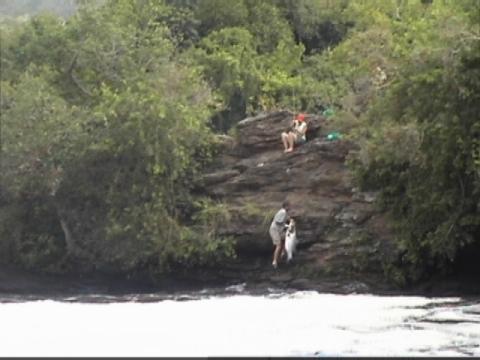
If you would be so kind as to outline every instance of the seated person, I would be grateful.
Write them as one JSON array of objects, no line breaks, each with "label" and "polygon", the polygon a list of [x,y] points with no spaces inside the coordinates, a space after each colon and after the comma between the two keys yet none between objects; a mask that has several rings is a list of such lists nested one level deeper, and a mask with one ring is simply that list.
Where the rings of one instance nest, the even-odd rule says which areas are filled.
[{"label": "seated person", "polygon": [[285,153],[293,151],[294,144],[300,145],[306,142],[307,125],[305,121],[305,114],[298,114],[296,118],[293,121],[293,125],[291,129],[287,132],[283,132],[281,135]]}]

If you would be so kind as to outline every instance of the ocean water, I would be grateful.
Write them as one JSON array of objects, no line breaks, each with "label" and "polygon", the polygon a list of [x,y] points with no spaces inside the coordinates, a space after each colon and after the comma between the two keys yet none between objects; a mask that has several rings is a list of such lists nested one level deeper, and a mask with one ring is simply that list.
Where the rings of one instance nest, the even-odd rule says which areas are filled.
[{"label": "ocean water", "polygon": [[127,301],[116,302],[113,296],[108,303],[80,302],[73,298],[61,301],[47,300],[0,303],[0,356],[320,356],[480,356],[480,299],[432,298],[405,296],[340,295],[311,292],[278,293],[260,296],[243,294],[240,288],[237,294],[209,295],[205,292],[186,297],[172,298],[160,301],[139,302],[134,295]]}]

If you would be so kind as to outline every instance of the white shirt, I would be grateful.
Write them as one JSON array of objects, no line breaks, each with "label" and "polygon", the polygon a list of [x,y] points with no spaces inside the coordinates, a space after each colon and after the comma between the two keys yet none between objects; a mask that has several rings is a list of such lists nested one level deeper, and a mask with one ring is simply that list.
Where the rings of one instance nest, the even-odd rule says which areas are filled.
[{"label": "white shirt", "polygon": [[272,222],[271,227],[274,227],[283,228],[284,225],[288,217],[287,211],[283,208],[276,213]]},{"label": "white shirt", "polygon": [[295,124],[294,128],[294,132],[304,140],[306,140],[306,129],[307,125],[303,120],[302,122],[296,121]]}]

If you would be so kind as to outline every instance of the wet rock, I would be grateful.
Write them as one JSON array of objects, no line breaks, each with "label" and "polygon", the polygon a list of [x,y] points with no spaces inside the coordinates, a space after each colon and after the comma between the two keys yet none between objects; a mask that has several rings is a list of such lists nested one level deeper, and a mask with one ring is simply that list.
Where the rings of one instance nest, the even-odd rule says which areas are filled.
[{"label": "wet rock", "polygon": [[299,278],[293,280],[290,285],[294,288],[299,290],[310,289],[312,288],[312,281],[304,278]]},{"label": "wet rock", "polygon": [[342,289],[345,293],[367,293],[371,291],[369,286],[366,284],[362,282],[354,282],[343,286]]},{"label": "wet rock", "polygon": [[378,195],[378,193],[376,192],[358,192],[354,194],[353,199],[369,203],[373,203],[376,199]]},{"label": "wet rock", "polygon": [[[293,279],[293,275],[292,275],[288,273],[280,273],[273,276],[271,276],[270,280],[275,283],[279,282],[284,283],[289,282]],[[280,271],[282,270],[277,270]]]},{"label": "wet rock", "polygon": [[237,170],[228,170],[224,171],[217,171],[219,172],[204,175],[201,180],[204,184],[208,186],[213,185],[220,182],[225,181],[234,176],[236,176],[240,174],[241,173]]}]

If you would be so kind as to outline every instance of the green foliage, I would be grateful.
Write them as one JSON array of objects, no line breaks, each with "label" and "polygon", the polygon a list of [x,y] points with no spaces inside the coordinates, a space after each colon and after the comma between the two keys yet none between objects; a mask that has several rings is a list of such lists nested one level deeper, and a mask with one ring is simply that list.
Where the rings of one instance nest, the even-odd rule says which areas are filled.
[{"label": "green foliage", "polygon": [[240,213],[248,217],[251,217],[256,219],[260,219],[259,223],[259,227],[264,228],[269,227],[272,220],[277,210],[273,209],[266,210],[261,208],[255,203],[247,202],[242,208]]},{"label": "green foliage", "polygon": [[82,111],[74,107],[70,107],[49,83],[55,77],[56,73],[47,67],[38,67],[32,64],[20,78],[15,88],[6,82],[2,82],[1,108],[3,150],[7,155],[4,159],[5,165],[10,171],[9,176],[4,179],[7,186],[13,190],[18,191],[35,192],[38,186],[52,191],[58,179],[57,170],[64,162],[72,159],[76,141],[79,141]]},{"label": "green foliage", "polygon": [[305,46],[305,53],[311,55],[319,53],[328,48],[337,45],[347,33],[348,27],[352,25],[343,13],[349,2],[348,0],[339,0],[335,1],[327,0],[278,0],[273,2],[278,5],[287,20],[289,21],[297,39]]},{"label": "green foliage", "polygon": [[[35,17],[30,21],[22,23],[15,23],[10,26],[4,26],[0,35],[2,43],[2,54],[1,59],[2,71],[0,75],[2,80],[11,81],[16,81],[29,66],[34,64],[40,66],[45,65],[50,67],[59,72],[66,66],[65,61],[68,57],[68,42],[64,35],[65,28],[63,20],[55,16],[47,14]],[[49,52],[44,50],[49,48]]]},{"label": "green foliage", "polygon": [[259,84],[254,61],[255,55],[253,37],[248,30],[241,28],[227,28],[212,33],[207,37],[202,40],[201,47],[197,52],[199,63],[203,66],[205,75],[222,96],[224,102],[228,102],[233,97],[237,94],[246,100],[258,92]]},{"label": "green foliage", "polygon": [[195,13],[201,25],[199,31],[203,36],[197,46],[185,54],[190,64],[198,64],[206,78],[214,89],[218,99],[216,123],[219,130],[226,131],[240,119],[259,110],[269,110],[280,106],[291,106],[293,94],[301,87],[301,79],[297,72],[301,64],[301,57],[304,51],[303,46],[295,43],[293,33],[280,8],[270,1],[238,1],[232,6],[227,6],[228,1],[211,0],[198,2]]},{"label": "green foliage", "polygon": [[[80,270],[100,270],[126,273],[141,271],[156,273],[170,269],[175,264],[192,265],[199,264],[231,254],[230,241],[216,236],[210,239],[208,230],[200,237],[183,217],[183,209],[194,203],[189,191],[199,169],[210,159],[210,131],[208,127],[211,99],[209,87],[201,80],[196,67],[186,68],[173,60],[174,47],[171,41],[171,34],[159,18],[166,5],[155,1],[114,1],[99,9],[84,7],[66,25],[41,16],[6,34],[10,46],[2,55],[2,63],[9,66],[7,74],[2,73],[1,115],[2,127],[2,191],[8,194],[10,200],[2,206],[1,240],[0,248],[8,251],[10,260],[38,270],[62,271],[64,264],[74,264]],[[18,48],[23,50],[20,61],[14,61]]]},{"label": "green foliage", "polygon": [[222,103],[227,105],[227,109],[235,112],[243,118],[247,114],[261,109],[267,110],[282,102],[293,93],[295,87],[300,87],[300,78],[294,74],[295,70],[300,64],[300,59],[303,47],[294,44],[293,39],[280,41],[275,49],[269,53],[260,54],[256,49],[256,40],[249,30],[242,28],[225,28],[214,32],[202,40],[194,56],[201,67],[206,77],[215,89]]},{"label": "green foliage", "polygon": [[477,240],[480,227],[478,208],[480,201],[480,184],[477,172],[476,155],[479,132],[478,114],[479,110],[480,68],[478,28],[468,22],[464,13],[451,17],[451,6],[434,3],[429,11],[429,18],[416,16],[407,20],[408,29],[399,30],[402,26],[396,25],[393,35],[395,39],[392,57],[402,60],[392,83],[383,94],[372,99],[372,105],[360,122],[366,125],[357,132],[362,145],[355,166],[360,184],[365,188],[373,188],[382,190],[383,207],[390,210],[395,224],[398,246],[401,257],[398,262],[387,266],[388,272],[401,282],[415,281],[436,271],[448,271],[460,250]]},{"label": "green foliage", "polygon": [[213,31],[217,31],[225,27],[233,27],[246,25],[248,16],[248,9],[244,0],[229,2],[225,0],[206,0],[197,2],[196,12],[195,15],[201,21],[200,30],[201,35],[204,36]]}]

